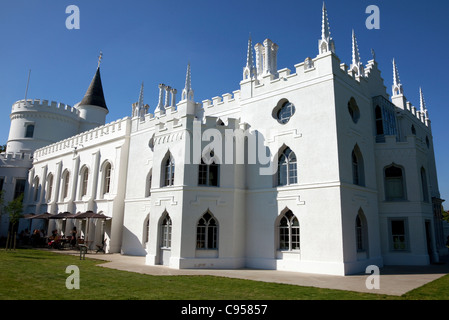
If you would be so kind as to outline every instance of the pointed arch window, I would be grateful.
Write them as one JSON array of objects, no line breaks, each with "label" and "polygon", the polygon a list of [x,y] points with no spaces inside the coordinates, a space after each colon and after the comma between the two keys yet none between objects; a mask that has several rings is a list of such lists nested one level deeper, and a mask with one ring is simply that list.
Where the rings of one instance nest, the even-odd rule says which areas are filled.
[{"label": "pointed arch window", "polygon": [[202,157],[201,162],[199,166],[198,185],[203,186],[218,186],[219,184],[219,166],[216,162],[212,160],[214,156],[213,150],[210,154],[210,157],[208,163],[210,164],[206,164]]},{"label": "pointed arch window", "polygon": [[171,248],[172,225],[172,222],[170,217],[167,212],[163,220],[162,219],[161,228],[161,247],[164,248]]},{"label": "pointed arch window", "polygon": [[282,153],[279,158],[278,165],[278,185],[283,186],[297,183],[297,159],[295,154],[290,148],[286,148]]},{"label": "pointed arch window", "polygon": [[382,111],[379,105],[377,105],[375,109],[376,133],[378,136],[382,136],[384,133],[383,124]]},{"label": "pointed arch window", "polygon": [[62,200],[66,199],[68,197],[69,185],[70,177],[70,173],[68,171],[64,171],[66,172],[63,175],[63,185],[62,196]]},{"label": "pointed arch window", "polygon": [[112,167],[110,163],[109,162],[105,165],[104,169],[104,173],[103,190],[103,195],[107,194],[110,192],[111,182],[111,175]]},{"label": "pointed arch window", "polygon": [[152,179],[152,171],[151,169],[147,176],[146,180],[146,184],[145,197],[150,197],[151,195]]},{"label": "pointed arch window", "polygon": [[82,172],[81,180],[82,178],[81,185],[81,194],[80,192],[81,197],[86,196],[87,194],[88,189],[89,171],[87,167],[85,167]]},{"label": "pointed arch window", "polygon": [[169,155],[165,162],[164,169],[165,173],[164,174],[164,186],[172,186],[174,185],[175,169],[175,162],[173,157],[172,157],[170,153]]},{"label": "pointed arch window", "polygon": [[356,217],[355,223],[355,227],[356,245],[357,252],[365,252],[367,251],[368,243],[368,237],[367,224],[365,216],[363,210],[360,208]]},{"label": "pointed arch window", "polygon": [[406,198],[403,169],[400,166],[392,165],[384,169],[385,188],[386,198],[387,201],[396,201],[405,200]]},{"label": "pointed arch window", "polygon": [[210,212],[206,212],[199,220],[197,226],[197,236],[196,249],[218,249],[217,243],[218,233],[218,225],[216,219],[212,216]]},{"label": "pointed arch window", "polygon": [[352,153],[352,168],[353,180],[353,184],[361,186],[365,186],[364,171],[364,164],[363,157],[358,146],[356,145],[353,150]]},{"label": "pointed arch window", "polygon": [[36,176],[33,183],[33,200],[34,202],[38,201],[39,191],[39,177]]},{"label": "pointed arch window", "polygon": [[286,251],[300,250],[300,229],[299,222],[296,216],[292,213],[293,212],[289,210],[283,214],[279,222],[278,228],[279,234],[279,250]]},{"label": "pointed arch window", "polygon": [[145,244],[149,242],[149,238],[150,222],[150,216],[148,215],[145,220],[144,223],[143,243]]},{"label": "pointed arch window", "polygon": [[424,167],[421,167],[421,184],[422,188],[423,200],[425,202],[429,202],[429,192],[428,188],[426,171],[425,171]]},{"label": "pointed arch window", "polygon": [[47,181],[47,202],[50,202],[52,198],[53,187],[53,183],[54,177],[53,179],[53,174],[50,173],[48,176]]}]

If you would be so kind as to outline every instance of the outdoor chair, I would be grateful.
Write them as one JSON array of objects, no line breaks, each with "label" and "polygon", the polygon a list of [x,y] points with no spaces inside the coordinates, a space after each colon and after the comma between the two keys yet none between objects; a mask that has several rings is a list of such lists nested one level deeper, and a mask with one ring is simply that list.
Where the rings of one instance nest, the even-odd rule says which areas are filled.
[{"label": "outdoor chair", "polygon": [[102,252],[105,253],[105,249],[104,248],[106,244],[106,240],[105,238],[102,242],[102,244],[98,245],[96,245],[97,248],[96,253]]}]

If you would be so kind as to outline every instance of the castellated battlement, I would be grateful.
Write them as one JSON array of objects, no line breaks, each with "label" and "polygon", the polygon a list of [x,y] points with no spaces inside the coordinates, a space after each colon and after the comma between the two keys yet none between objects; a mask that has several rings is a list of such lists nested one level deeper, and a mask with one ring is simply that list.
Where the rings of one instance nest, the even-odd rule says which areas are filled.
[{"label": "castellated battlement", "polygon": [[11,114],[28,111],[33,112],[40,112],[53,113],[73,118],[79,118],[79,110],[63,103],[41,99],[28,99],[26,100],[19,100],[13,104]]},{"label": "castellated battlement", "polygon": [[3,152],[5,153],[0,153],[0,164],[3,166],[8,165],[8,163],[14,163],[14,165],[17,165],[17,162],[22,162],[20,161],[26,162],[30,162],[32,159],[32,154],[30,153],[21,153]]},{"label": "castellated battlement", "polygon": [[117,120],[71,137],[57,142],[42,148],[38,149],[34,152],[34,158],[41,160],[41,158],[57,155],[71,151],[80,150],[99,143],[104,143],[124,136],[129,133],[128,131],[130,120],[129,116],[124,118]]}]

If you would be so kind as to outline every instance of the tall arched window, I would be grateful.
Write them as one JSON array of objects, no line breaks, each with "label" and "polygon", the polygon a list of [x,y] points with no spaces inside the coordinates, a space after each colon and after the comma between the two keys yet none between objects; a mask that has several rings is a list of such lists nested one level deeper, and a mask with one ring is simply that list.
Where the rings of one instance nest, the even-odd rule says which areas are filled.
[{"label": "tall arched window", "polygon": [[151,195],[152,179],[152,171],[151,169],[147,176],[146,180],[146,184],[145,197],[150,197]]},{"label": "tall arched window", "polygon": [[279,158],[278,167],[278,185],[283,186],[297,183],[297,161],[295,153],[289,148],[286,148],[282,153]]},{"label": "tall arched window", "polygon": [[219,184],[219,165],[215,163],[216,162],[211,160],[214,156],[213,150],[210,154],[211,158],[209,162],[211,164],[206,164],[202,158],[199,166],[198,185],[203,186],[218,186]]},{"label": "tall arched window", "polygon": [[361,186],[365,186],[364,171],[364,164],[363,157],[358,146],[356,145],[353,150],[352,153],[352,168],[353,180],[353,184]]},{"label": "tall arched window", "polygon": [[174,185],[175,167],[175,162],[171,154],[169,154],[165,162],[164,167],[164,173],[165,171],[164,178],[164,186],[172,186]]},{"label": "tall arched window", "polygon": [[143,243],[145,244],[149,242],[149,238],[150,220],[150,216],[148,215],[145,220],[144,222],[143,239]]},{"label": "tall arched window", "polygon": [[300,229],[299,222],[296,216],[292,213],[293,212],[289,210],[283,214],[279,222],[278,228],[279,232],[279,250],[287,251],[298,250],[300,249]]},{"label": "tall arched window", "polygon": [[30,124],[26,126],[25,138],[33,138],[34,134],[34,130],[35,128],[34,124]]},{"label": "tall arched window", "polygon": [[103,195],[108,193],[110,192],[111,180],[111,170],[112,168],[110,163],[107,163],[104,168],[104,172],[103,191]]},{"label": "tall arched window", "polygon": [[355,227],[356,245],[357,252],[367,252],[368,243],[367,226],[366,218],[362,209],[360,208],[356,217],[355,223]]},{"label": "tall arched window", "polygon": [[166,212],[165,216],[162,221],[161,226],[161,247],[164,248],[171,248],[171,242],[172,226],[172,222],[170,216]]},{"label": "tall arched window", "polygon": [[53,179],[53,174],[50,173],[47,178],[47,195],[46,193],[47,202],[50,202],[52,198],[53,187],[53,183],[54,177]]},{"label": "tall arched window", "polygon": [[200,219],[197,225],[197,238],[196,249],[218,249],[217,243],[218,227],[216,219],[209,213],[211,212],[206,212]]},{"label": "tall arched window", "polygon": [[392,165],[384,169],[385,178],[384,176],[385,182],[385,186],[386,200],[389,201],[405,200],[406,196],[405,190],[404,177],[402,168],[395,165]]},{"label": "tall arched window", "polygon": [[80,196],[82,197],[87,195],[88,187],[89,173],[89,169],[86,167],[85,167],[82,172],[81,179],[81,189]]},{"label": "tall arched window", "polygon": [[33,200],[34,202],[38,201],[39,191],[39,177],[36,176],[33,183]]},{"label": "tall arched window", "polygon": [[62,200],[66,199],[68,196],[69,187],[70,175],[69,171],[65,171],[63,175],[63,185],[62,196]]},{"label": "tall arched window", "polygon": [[429,202],[429,192],[428,188],[426,172],[424,168],[422,166],[421,169],[421,184],[422,188],[423,200],[425,202]]}]

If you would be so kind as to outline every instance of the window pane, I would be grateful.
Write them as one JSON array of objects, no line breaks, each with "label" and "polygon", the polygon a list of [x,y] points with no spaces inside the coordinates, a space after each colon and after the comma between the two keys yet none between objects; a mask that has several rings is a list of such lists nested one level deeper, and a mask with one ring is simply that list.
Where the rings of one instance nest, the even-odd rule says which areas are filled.
[{"label": "window pane", "polygon": [[291,249],[294,250],[299,250],[300,248],[300,231],[299,226],[293,226],[291,229],[292,234],[291,241]]},{"label": "window pane", "polygon": [[25,137],[28,138],[33,138],[34,134],[34,125],[28,125],[26,128],[26,132]]},{"label": "window pane", "polygon": [[289,228],[287,227],[281,226],[279,229],[279,235],[280,237],[279,242],[279,246],[280,250],[289,250]]},{"label": "window pane", "polygon": [[287,163],[285,162],[281,164],[280,165],[278,169],[278,184],[281,186],[287,185]]},{"label": "window pane", "polygon": [[403,220],[394,220],[392,221],[391,222],[391,228],[393,244],[393,249],[396,250],[407,250],[406,246],[405,227],[405,221]]},{"label": "window pane", "polygon": [[209,185],[212,186],[218,186],[218,181],[219,169],[218,165],[214,164],[211,164],[209,167]]},{"label": "window pane", "polygon": [[208,239],[207,248],[210,249],[215,249],[217,248],[216,244],[217,240],[217,228],[218,227],[209,225],[208,228]]},{"label": "window pane", "polygon": [[203,164],[200,164],[199,167],[199,171],[198,184],[201,185],[206,185],[207,183],[207,165]]},{"label": "window pane", "polygon": [[386,187],[387,199],[391,200],[398,199],[402,199],[404,198],[403,189],[403,185],[402,178],[388,178],[386,181]]},{"label": "window pane", "polygon": [[196,248],[199,249],[204,249],[205,247],[206,231],[206,227],[204,226],[197,226],[197,243]]}]

